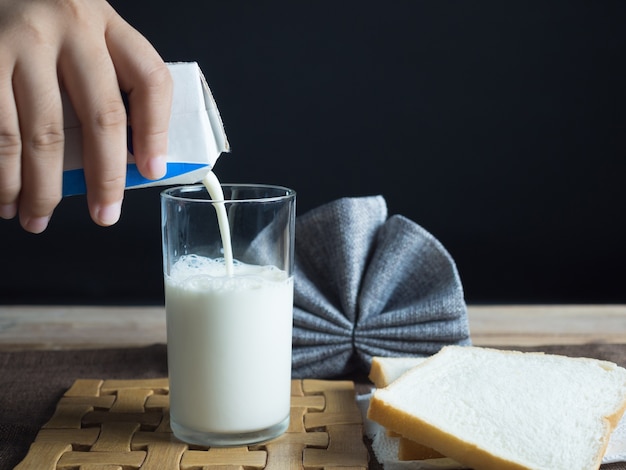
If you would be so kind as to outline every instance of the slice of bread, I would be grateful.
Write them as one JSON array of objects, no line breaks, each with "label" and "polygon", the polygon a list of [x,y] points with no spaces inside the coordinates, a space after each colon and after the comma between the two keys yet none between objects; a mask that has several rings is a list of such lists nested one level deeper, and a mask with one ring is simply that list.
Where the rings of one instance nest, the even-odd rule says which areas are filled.
[{"label": "slice of bread", "polygon": [[387,387],[376,391],[370,402],[368,417],[407,438],[433,448],[443,454],[476,470],[585,470],[598,469],[611,434],[626,409],[626,370],[612,363],[593,359],[499,350],[478,347],[446,346],[441,351],[407,372]]},{"label": "slice of bread", "polygon": [[[422,363],[427,358],[423,357],[383,357],[377,356],[373,358],[369,374],[369,378],[376,388],[383,388],[389,385],[403,374],[412,368]],[[387,430],[388,436],[399,438],[397,458],[401,461],[416,460],[437,459],[446,457],[439,452],[429,447],[403,437],[391,430]]]}]

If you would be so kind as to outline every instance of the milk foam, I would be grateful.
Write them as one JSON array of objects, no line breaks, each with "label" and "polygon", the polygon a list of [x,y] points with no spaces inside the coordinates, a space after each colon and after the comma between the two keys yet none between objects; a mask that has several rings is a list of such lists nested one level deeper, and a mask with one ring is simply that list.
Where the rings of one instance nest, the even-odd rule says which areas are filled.
[{"label": "milk foam", "polygon": [[236,260],[232,260],[232,272],[229,272],[228,265],[224,258],[208,258],[196,255],[184,255],[172,267],[168,280],[170,284],[175,285],[184,290],[213,291],[241,290],[262,288],[269,283],[274,283],[288,280],[288,274],[274,266],[262,266],[246,264]]}]

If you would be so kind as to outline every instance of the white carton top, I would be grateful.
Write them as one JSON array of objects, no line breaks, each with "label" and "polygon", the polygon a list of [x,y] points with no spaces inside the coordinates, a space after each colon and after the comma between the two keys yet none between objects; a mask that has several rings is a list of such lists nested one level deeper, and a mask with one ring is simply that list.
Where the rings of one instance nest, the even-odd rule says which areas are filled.
[{"label": "white carton top", "polygon": [[[222,152],[228,152],[230,148],[218,109],[209,87],[197,63],[173,63],[167,64],[173,79],[173,98],[168,140],[167,173],[161,180],[150,180],[139,174],[132,152],[132,137],[129,126],[127,177],[126,175],[126,189],[173,184],[188,184],[200,181],[208,170],[212,168]],[[67,95],[63,94],[64,123],[65,139],[63,186],[63,196],[82,194],[86,192],[82,160],[83,152],[82,132],[80,122],[72,107]]]}]

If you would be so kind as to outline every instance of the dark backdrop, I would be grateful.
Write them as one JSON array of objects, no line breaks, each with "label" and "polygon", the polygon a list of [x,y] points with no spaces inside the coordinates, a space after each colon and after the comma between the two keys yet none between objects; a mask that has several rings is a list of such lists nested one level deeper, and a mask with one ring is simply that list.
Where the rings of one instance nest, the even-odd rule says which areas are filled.
[{"label": "dark backdrop", "polygon": [[[291,186],[298,191],[299,214],[338,197],[383,194],[391,212],[405,215],[435,234],[456,260],[469,302],[601,302],[626,302],[623,268],[626,259],[624,217],[626,195],[622,184],[626,169],[626,2],[620,1],[361,1],[116,0],[112,3],[126,19],[149,38],[167,61],[199,61],[218,102],[233,151],[219,160],[215,171],[223,182],[264,182]],[[95,226],[88,218],[84,196],[63,200],[46,232],[35,237],[20,230],[16,221],[0,221],[0,303],[162,303],[162,294],[158,189],[128,191],[120,224],[106,229]]]}]

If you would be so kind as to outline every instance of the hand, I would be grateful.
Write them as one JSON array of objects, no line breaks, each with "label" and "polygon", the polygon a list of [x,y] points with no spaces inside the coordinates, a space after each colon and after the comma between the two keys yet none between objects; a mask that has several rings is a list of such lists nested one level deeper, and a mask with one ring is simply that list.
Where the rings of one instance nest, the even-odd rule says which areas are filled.
[{"label": "hand", "polygon": [[139,170],[146,178],[157,179],[164,175],[172,91],[172,81],[167,67],[148,41],[120,17],[105,0],[0,0],[0,217],[8,219],[18,215],[24,230],[35,233],[44,231],[56,206],[61,201],[64,135],[60,88],[66,90],[81,123],[84,143],[84,165],[89,210],[93,221],[102,226],[112,225],[119,219],[124,190],[127,155],[126,135],[127,117],[120,91],[128,93],[134,152]]}]

